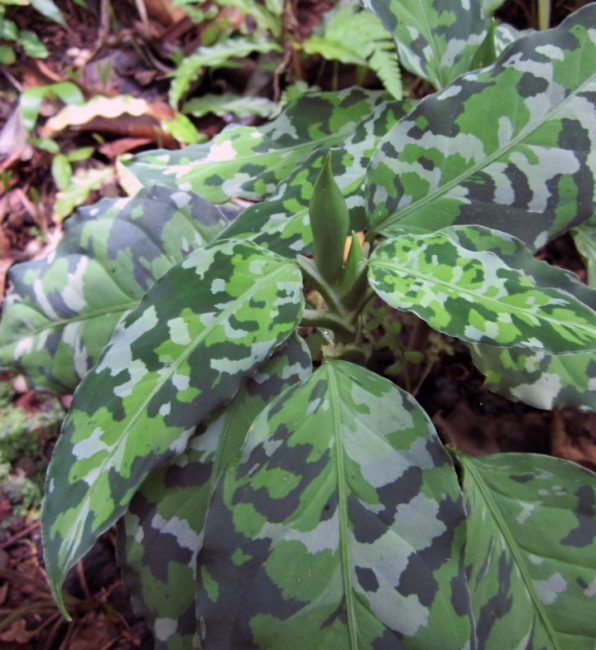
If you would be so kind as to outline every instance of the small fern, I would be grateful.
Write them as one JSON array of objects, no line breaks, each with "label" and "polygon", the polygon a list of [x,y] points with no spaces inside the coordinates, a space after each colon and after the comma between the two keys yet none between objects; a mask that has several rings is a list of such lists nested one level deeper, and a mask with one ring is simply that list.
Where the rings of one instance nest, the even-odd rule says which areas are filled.
[{"label": "small fern", "polygon": [[273,51],[280,51],[281,47],[272,39],[240,38],[231,38],[208,47],[200,47],[189,56],[184,59],[173,73],[173,79],[169,93],[169,103],[176,109],[180,100],[188,91],[191,85],[198,77],[203,68],[228,67],[233,59],[245,57],[254,52],[263,53]]},{"label": "small fern", "polygon": [[402,99],[402,86],[396,51],[392,37],[375,15],[350,2],[342,1],[327,13],[317,33],[304,40],[303,51],[307,54],[317,54],[329,60],[336,60],[342,63],[366,66],[375,72],[389,93],[397,99]]}]

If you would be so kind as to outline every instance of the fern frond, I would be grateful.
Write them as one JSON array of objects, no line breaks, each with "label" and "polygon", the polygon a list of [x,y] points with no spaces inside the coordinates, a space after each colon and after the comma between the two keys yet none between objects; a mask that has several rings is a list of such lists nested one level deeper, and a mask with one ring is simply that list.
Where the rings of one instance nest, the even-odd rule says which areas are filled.
[{"label": "fern frond", "polygon": [[389,93],[397,99],[402,98],[402,88],[396,49],[391,35],[376,16],[366,10],[362,10],[356,5],[349,2],[341,2],[326,14],[318,32],[304,41],[303,49],[306,54],[317,54],[329,60],[336,60],[342,63],[366,66],[375,72]]}]

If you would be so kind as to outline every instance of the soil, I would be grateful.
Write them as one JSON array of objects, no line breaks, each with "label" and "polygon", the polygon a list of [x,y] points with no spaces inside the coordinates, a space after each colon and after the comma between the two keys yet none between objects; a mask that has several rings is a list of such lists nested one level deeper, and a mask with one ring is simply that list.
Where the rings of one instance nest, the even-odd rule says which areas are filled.
[{"label": "soil", "polygon": [[[150,631],[134,614],[119,575],[115,557],[113,530],[103,535],[83,561],[69,574],[65,586],[73,622],[65,622],[53,603],[44,570],[38,513],[34,510],[14,516],[13,505],[0,494],[0,650],[115,650],[150,649],[153,644]],[[183,22],[164,25],[152,20],[144,32],[132,3],[112,3],[117,14],[107,18],[122,27],[118,33],[102,30],[100,1],[88,2],[91,12],[76,6],[71,0],[58,1],[70,28],[66,31],[27,7],[15,9],[15,19],[21,27],[34,30],[46,44],[51,55],[41,63],[23,60],[19,80],[7,76],[0,84],[4,92],[63,79],[78,53],[94,52],[98,55],[80,68],[82,86],[89,97],[101,86],[102,69],[111,71],[102,92],[114,95],[126,93],[164,104],[167,98],[167,55],[175,46],[193,50],[202,30]],[[451,340],[452,354],[443,353],[416,395],[434,422],[443,440],[470,454],[519,451],[553,454],[576,461],[596,471],[596,415],[568,409],[553,412],[541,411],[500,397],[483,388],[483,377],[473,366],[465,346]],[[51,219],[56,187],[48,172],[53,155],[23,144],[23,152],[9,165],[0,159],[0,172],[11,171],[4,194],[0,194],[0,293],[8,265],[40,254],[60,236],[60,226]],[[286,26],[303,39],[334,0],[299,0],[295,20]],[[539,256],[585,277],[585,270],[568,235],[551,243]],[[535,26],[534,2],[508,0],[497,15],[520,28]],[[211,85],[244,91],[247,79],[233,72],[217,74],[203,80],[199,92]],[[122,134],[112,133],[105,136],[106,147],[95,154],[96,160],[107,163],[130,144]],[[70,130],[57,137],[61,152],[96,143],[90,132]],[[551,23],[556,24],[569,13],[584,4],[585,0],[554,0]],[[324,87],[330,87],[331,65],[322,71],[318,63],[304,68],[304,75]],[[0,130],[14,108],[14,92],[0,94]],[[210,137],[226,125],[224,119],[209,117],[198,121],[198,128]],[[42,403],[21,387],[17,399],[33,411]],[[35,474],[35,466],[22,459],[13,469],[26,477]],[[42,462],[48,462],[53,440],[49,438],[40,451]],[[153,149],[158,143],[149,138],[141,145]],[[266,87],[262,92],[273,94],[276,88]],[[90,202],[100,197],[98,191],[90,196]],[[133,37],[141,47],[130,47]],[[422,84],[415,92],[427,92]],[[11,377],[0,377],[0,381],[13,381]]]}]

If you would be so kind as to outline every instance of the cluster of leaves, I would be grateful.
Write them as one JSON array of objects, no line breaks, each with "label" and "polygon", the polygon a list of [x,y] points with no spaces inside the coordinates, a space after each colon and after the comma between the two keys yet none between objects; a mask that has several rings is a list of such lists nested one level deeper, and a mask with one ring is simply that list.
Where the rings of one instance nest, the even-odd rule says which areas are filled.
[{"label": "cluster of leaves", "polygon": [[[24,372],[36,387],[63,393],[78,387],[49,468],[43,517],[45,556],[55,599],[63,606],[61,587],[66,575],[105,529],[118,522],[124,578],[162,648],[411,648],[588,648],[596,638],[596,623],[589,610],[594,594],[594,474],[571,463],[534,454],[500,454],[477,459],[443,447],[428,417],[410,394],[366,367],[363,340],[365,306],[372,297],[466,343],[493,390],[540,407],[595,408],[596,293],[572,274],[534,259],[533,251],[570,228],[589,241],[596,182],[593,156],[595,131],[596,6],[587,6],[549,32],[509,33],[513,42],[505,48],[483,2],[369,0],[370,9],[394,35],[401,63],[437,89],[418,103],[360,89],[303,95],[265,127],[230,127],[207,144],[140,155],[127,168],[145,188],[131,199],[104,200],[68,222],[64,239],[52,257],[16,266],[0,329],[0,362]],[[324,361],[315,369],[302,334],[316,328],[326,341]],[[364,245],[353,235],[347,257],[342,256],[349,231],[367,231]],[[238,215],[229,207],[238,197],[255,203]],[[319,298],[304,301],[303,280],[317,293]]]}]

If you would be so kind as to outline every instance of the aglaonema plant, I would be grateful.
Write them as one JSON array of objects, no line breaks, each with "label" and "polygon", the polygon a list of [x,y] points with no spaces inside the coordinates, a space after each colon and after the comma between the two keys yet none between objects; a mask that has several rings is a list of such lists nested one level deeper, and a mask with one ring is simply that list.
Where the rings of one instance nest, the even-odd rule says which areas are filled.
[{"label": "aglaonema plant", "polygon": [[[437,89],[418,103],[358,89],[302,96],[269,126],[229,128],[207,145],[141,155],[128,168],[145,189],[131,199],[105,200],[68,221],[64,239],[51,257],[16,266],[0,329],[0,361],[25,373],[32,385],[59,393],[77,388],[49,467],[43,514],[45,559],[54,596],[66,615],[61,588],[67,573],[109,526],[118,524],[120,564],[136,608],[151,622],[157,648],[369,649],[538,648],[584,650],[596,643],[595,592],[594,474],[572,463],[536,454],[498,454],[478,459],[444,447],[416,398],[369,366],[366,312],[375,303],[466,343],[492,389],[541,408],[595,408],[596,294],[573,274],[536,260],[532,252],[555,236],[588,223],[594,213],[596,6],[587,6],[550,31],[520,35],[492,23],[485,3],[426,2],[370,2],[370,7],[395,36],[401,62]],[[238,216],[237,197],[255,202]]]}]

